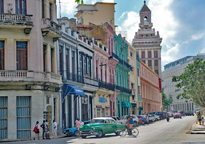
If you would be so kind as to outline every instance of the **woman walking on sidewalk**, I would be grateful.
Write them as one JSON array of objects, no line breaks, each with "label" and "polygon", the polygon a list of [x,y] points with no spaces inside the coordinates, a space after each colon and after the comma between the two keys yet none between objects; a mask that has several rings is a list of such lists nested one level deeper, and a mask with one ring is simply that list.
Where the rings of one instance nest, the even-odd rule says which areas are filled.
[{"label": "woman walking on sidewalk", "polygon": [[201,125],[201,115],[199,111],[198,113],[198,117],[199,125]]},{"label": "woman walking on sidewalk", "polygon": [[35,137],[38,136],[38,141],[39,139],[39,128],[40,130],[39,122],[37,121],[35,126],[34,129],[35,135],[34,139],[35,141]]}]

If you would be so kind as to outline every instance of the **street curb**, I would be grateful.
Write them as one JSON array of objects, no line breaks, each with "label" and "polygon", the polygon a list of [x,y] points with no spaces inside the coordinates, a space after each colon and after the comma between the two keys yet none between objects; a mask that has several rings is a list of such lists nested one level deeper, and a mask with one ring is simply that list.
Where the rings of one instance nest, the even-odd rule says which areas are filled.
[{"label": "street curb", "polygon": [[205,134],[205,131],[191,131],[191,134]]}]

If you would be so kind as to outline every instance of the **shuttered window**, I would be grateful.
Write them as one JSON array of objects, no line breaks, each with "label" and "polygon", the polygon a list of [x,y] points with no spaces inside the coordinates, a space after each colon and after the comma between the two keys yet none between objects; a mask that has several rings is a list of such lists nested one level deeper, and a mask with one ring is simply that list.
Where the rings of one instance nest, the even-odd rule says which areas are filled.
[{"label": "shuttered window", "polygon": [[26,0],[15,0],[16,10],[16,14],[26,14],[27,13],[26,6]]},{"label": "shuttered window", "polygon": [[0,13],[3,13],[3,0],[0,0]]},{"label": "shuttered window", "polygon": [[142,58],[145,58],[145,51],[142,51]]},{"label": "shuttered window", "polygon": [[7,100],[7,97],[0,97],[0,139],[6,139],[7,137],[7,124],[8,126],[7,121],[7,102],[8,104]]},{"label": "shuttered window", "polygon": [[60,75],[62,75],[63,69],[63,55],[62,54],[63,46],[59,46],[59,56],[60,62],[59,60],[60,66]]},{"label": "shuttered window", "polygon": [[4,70],[4,41],[0,41],[0,70]]},{"label": "shuttered window", "polygon": [[27,42],[17,42],[16,45],[17,45],[16,52],[16,64],[17,70],[27,70]]},{"label": "shuttered window", "polygon": [[70,73],[70,69],[69,60],[70,62],[69,57],[69,49],[66,49],[66,66],[67,76],[68,78]]},{"label": "shuttered window", "polygon": [[47,46],[45,45],[43,45],[43,70],[45,73],[46,69],[46,50]]},{"label": "shuttered window", "polygon": [[54,48],[51,48],[51,72],[54,72],[54,64],[53,66],[54,62]]},{"label": "shuttered window", "polygon": [[17,108],[16,107],[17,113],[16,112],[17,116],[17,137],[18,139],[31,137],[31,114],[30,103],[31,97],[29,96],[17,96],[16,104]]}]

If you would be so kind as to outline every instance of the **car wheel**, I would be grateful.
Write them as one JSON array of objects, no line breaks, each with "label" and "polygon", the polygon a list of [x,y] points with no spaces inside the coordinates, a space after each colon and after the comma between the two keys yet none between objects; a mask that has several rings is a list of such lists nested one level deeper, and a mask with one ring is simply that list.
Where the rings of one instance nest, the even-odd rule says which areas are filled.
[{"label": "car wheel", "polygon": [[117,132],[115,133],[117,137],[118,136],[120,135],[120,132]]},{"label": "car wheel", "polygon": [[70,137],[72,135],[69,135],[69,132],[66,132],[66,136]]},{"label": "car wheel", "polygon": [[134,125],[132,126],[136,127],[138,124],[138,122],[134,121]]},{"label": "car wheel", "polygon": [[74,136],[78,136],[78,132],[77,129],[74,133]]},{"label": "car wheel", "polygon": [[99,138],[103,137],[103,131],[101,130],[99,130],[97,137]]},{"label": "car wheel", "polygon": [[86,136],[81,136],[81,138],[86,138]]}]

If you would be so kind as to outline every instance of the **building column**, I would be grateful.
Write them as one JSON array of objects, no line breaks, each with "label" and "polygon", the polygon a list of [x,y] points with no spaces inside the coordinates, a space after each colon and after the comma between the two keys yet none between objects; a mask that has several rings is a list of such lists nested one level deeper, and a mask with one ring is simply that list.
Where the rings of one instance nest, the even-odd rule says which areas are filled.
[{"label": "building column", "polygon": [[64,102],[65,100],[65,115],[66,127],[68,127],[68,117],[69,119],[68,110],[68,96],[70,95],[68,95],[66,96]]},{"label": "building column", "polygon": [[59,51],[59,39],[56,43],[56,53],[57,57],[56,55],[57,61],[57,74],[60,74],[60,64]]},{"label": "building column", "polygon": [[47,45],[46,54],[46,70],[49,72],[51,72],[51,49],[50,45]]},{"label": "building column", "polygon": [[[72,47],[70,45],[69,50],[69,63],[70,69],[69,67],[70,70],[71,75],[72,73]],[[71,77],[72,79],[72,76]]]},{"label": "building column", "polygon": [[75,103],[74,99],[74,95],[71,95],[71,123],[73,128],[74,126],[74,101]]},{"label": "building column", "polygon": [[148,58],[148,52],[149,51],[145,50],[145,58]]},{"label": "building column", "polygon": [[142,56],[141,55],[141,51],[140,49],[138,55],[139,53],[139,58],[140,60]]},{"label": "building column", "polygon": [[[8,102],[7,109],[8,110],[7,113],[8,113],[7,120],[8,125],[7,126],[7,136],[9,140],[13,140],[17,139],[17,124],[16,109],[16,96],[11,96],[11,95],[7,97],[7,104]],[[33,126],[32,128],[33,124],[31,127],[32,130]],[[33,108],[31,107],[30,107],[31,109]]]},{"label": "building column", "polygon": [[66,47],[65,49],[66,45],[64,42],[62,52],[62,60],[63,58],[62,63],[63,63],[62,70],[63,68],[62,72],[63,78],[65,81],[67,79],[66,70]]},{"label": "building column", "polygon": [[82,122],[82,99],[83,98],[79,97],[79,117]]},{"label": "building column", "polygon": [[87,105],[88,109],[87,107],[88,115],[88,119],[90,116],[90,106],[89,101],[90,103],[89,99],[90,101],[89,97],[90,98],[89,94],[87,97]]},{"label": "building column", "polygon": [[[59,91],[59,126],[60,134],[62,131],[62,94],[61,96],[62,92],[62,87]],[[58,70],[58,72],[59,72],[59,71]]]},{"label": "building column", "polygon": [[92,118],[94,118],[94,97],[92,97]]}]

